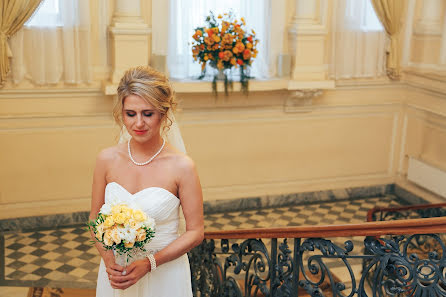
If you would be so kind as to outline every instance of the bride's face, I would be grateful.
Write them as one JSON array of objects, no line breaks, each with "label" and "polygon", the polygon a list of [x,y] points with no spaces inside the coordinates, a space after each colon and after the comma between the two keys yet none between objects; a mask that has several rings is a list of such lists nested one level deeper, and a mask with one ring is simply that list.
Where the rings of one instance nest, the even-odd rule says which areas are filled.
[{"label": "bride's face", "polygon": [[139,142],[144,142],[160,135],[160,131],[162,119],[161,113],[151,104],[139,96],[131,94],[125,98],[123,104],[123,122],[132,138]]}]

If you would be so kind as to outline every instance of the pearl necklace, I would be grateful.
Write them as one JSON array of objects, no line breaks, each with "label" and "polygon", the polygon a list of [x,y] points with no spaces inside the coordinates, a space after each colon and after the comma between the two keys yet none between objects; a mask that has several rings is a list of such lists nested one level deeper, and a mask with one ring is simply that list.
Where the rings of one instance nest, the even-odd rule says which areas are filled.
[{"label": "pearl necklace", "polygon": [[139,166],[143,166],[151,162],[154,158],[160,154],[165,145],[165,139],[163,139],[163,143],[160,149],[148,160],[144,162],[140,163],[135,161],[132,156],[130,148],[130,139],[128,142],[128,153],[131,160],[134,164]]}]

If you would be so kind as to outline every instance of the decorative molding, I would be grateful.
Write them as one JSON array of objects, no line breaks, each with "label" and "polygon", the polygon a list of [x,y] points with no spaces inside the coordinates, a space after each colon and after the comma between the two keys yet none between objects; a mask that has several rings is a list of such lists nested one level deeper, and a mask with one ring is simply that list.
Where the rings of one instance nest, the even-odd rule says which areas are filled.
[{"label": "decorative molding", "polygon": [[420,22],[415,25],[414,30],[413,32],[417,35],[427,35],[438,36],[442,35],[442,24],[439,22],[430,23],[424,22]]},{"label": "decorative molding", "polygon": [[[266,91],[299,90],[297,89],[313,89],[317,88],[322,89],[335,89],[335,80],[309,81],[300,81],[288,79],[277,79],[259,80],[253,79],[249,81],[249,92]],[[212,93],[212,88],[210,81],[196,80],[172,80],[171,82],[176,93]],[[106,81],[101,88],[105,95],[116,95],[117,84],[112,84]],[[241,89],[240,82],[234,81],[234,91],[239,92]],[[223,82],[217,82],[217,90],[223,90]]]},{"label": "decorative molding", "polygon": [[306,90],[297,90],[291,93],[287,98],[284,104],[284,112],[308,112],[312,111],[312,102],[313,98],[321,96],[323,92],[321,89],[310,89]]},{"label": "decorative molding", "polygon": [[[446,77],[445,73],[439,72],[423,72],[415,70],[409,69],[403,70],[403,79],[405,83],[409,86],[424,90],[428,92],[446,95]],[[427,65],[417,64],[417,68],[425,67]]]},{"label": "decorative molding", "polygon": [[408,65],[411,52],[411,39],[413,31],[413,21],[415,10],[416,0],[408,0],[406,18],[406,23],[404,35],[404,43],[402,57],[402,66],[406,66]]},{"label": "decorative molding", "polygon": [[119,35],[150,35],[152,32],[151,28],[149,27],[145,24],[132,24],[132,26],[127,26],[129,24],[125,24],[126,26],[117,26],[111,27],[110,26],[109,31],[112,35],[112,36]]},{"label": "decorative molding", "polygon": [[419,18],[415,24],[414,33],[418,35],[442,35],[442,16],[444,8],[444,0],[422,0],[421,3],[421,9]]},{"label": "decorative molding", "polygon": [[0,99],[7,99],[22,98],[26,99],[49,98],[72,98],[73,96],[80,97],[103,96],[103,93],[100,88],[85,88],[81,87],[65,88],[55,88],[39,89],[38,88],[32,89],[2,89],[0,92]]},{"label": "decorative molding", "polygon": [[[327,0],[312,0],[308,1],[302,0],[296,0],[296,11],[292,19],[291,23],[289,27],[289,31],[293,36],[300,35],[324,35],[328,33],[327,22],[328,11]],[[315,10],[312,13],[314,14],[310,17],[299,16],[299,10],[302,4],[305,5],[314,5]]]}]

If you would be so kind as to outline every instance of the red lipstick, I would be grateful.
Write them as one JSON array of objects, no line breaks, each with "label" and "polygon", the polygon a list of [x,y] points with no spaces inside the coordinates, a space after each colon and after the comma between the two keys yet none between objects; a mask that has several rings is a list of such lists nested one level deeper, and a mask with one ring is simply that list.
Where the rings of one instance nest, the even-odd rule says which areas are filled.
[{"label": "red lipstick", "polygon": [[134,130],[135,134],[140,135],[142,135],[146,133],[148,131],[146,130]]}]

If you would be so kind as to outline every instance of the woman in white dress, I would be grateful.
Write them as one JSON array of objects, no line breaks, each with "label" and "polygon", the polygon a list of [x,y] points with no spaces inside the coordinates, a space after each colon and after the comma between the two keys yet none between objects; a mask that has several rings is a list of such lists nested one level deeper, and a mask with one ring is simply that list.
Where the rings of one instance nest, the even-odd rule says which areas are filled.
[{"label": "woman in white dress", "polygon": [[[99,270],[96,296],[168,297],[192,296],[189,264],[186,253],[202,242],[204,231],[202,192],[197,172],[191,159],[165,140],[166,133],[172,124],[171,113],[176,104],[173,91],[166,77],[162,74],[148,67],[136,67],[126,71],[118,87],[118,100],[114,110],[114,116],[117,123],[124,126],[132,138],[128,141],[103,150],[98,155],[93,179],[91,211],[90,219],[95,219],[103,203],[114,196],[135,201],[150,216],[156,220],[156,233],[152,241],[145,247],[146,252],[125,268],[117,264],[113,251],[104,249],[100,243],[95,243],[102,259]],[[180,204],[182,208],[186,224],[186,231],[178,236],[179,215]]]}]

